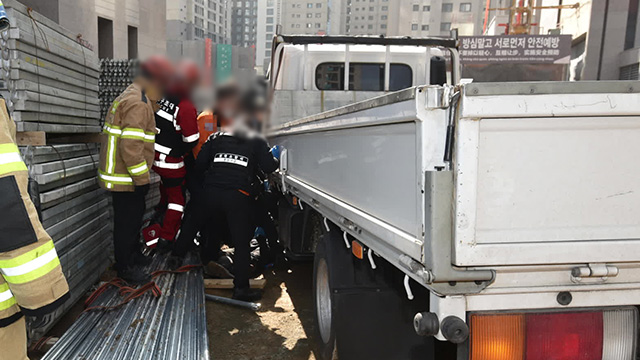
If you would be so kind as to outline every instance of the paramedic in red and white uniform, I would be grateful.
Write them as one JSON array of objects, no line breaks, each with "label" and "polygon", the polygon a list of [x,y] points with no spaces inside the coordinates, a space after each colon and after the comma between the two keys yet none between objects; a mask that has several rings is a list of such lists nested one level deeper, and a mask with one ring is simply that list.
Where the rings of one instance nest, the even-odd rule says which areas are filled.
[{"label": "paramedic in red and white uniform", "polygon": [[167,96],[159,102],[160,108],[155,114],[157,133],[155,141],[155,155],[154,164],[152,168],[161,178],[160,191],[162,195],[158,209],[166,209],[165,216],[156,238],[147,239],[147,245],[154,248],[158,242],[173,242],[180,227],[185,205],[184,185],[186,173],[184,157],[198,143],[199,135],[197,120],[197,111],[191,99],[192,92],[198,86],[200,79],[200,72],[198,66],[190,61],[182,61],[176,65],[176,76]]}]

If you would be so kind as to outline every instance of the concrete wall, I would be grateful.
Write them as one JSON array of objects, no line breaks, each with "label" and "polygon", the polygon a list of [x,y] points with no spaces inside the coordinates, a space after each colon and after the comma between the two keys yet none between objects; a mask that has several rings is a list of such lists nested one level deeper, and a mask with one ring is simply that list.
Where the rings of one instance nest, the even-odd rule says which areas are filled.
[{"label": "concrete wall", "polygon": [[[624,45],[629,4],[629,0],[620,0],[608,1],[608,10],[606,10],[607,1],[595,1],[592,6],[591,19],[590,25],[587,37],[587,44],[585,64],[583,72],[583,80],[617,80],[619,77],[619,56],[624,50]],[[605,21],[605,12],[609,13]],[[606,30],[603,37],[603,31],[605,27],[606,22]]]},{"label": "concrete wall", "polygon": [[138,54],[141,59],[158,53],[164,54],[166,50],[166,7],[165,0],[29,0],[21,2],[55,21],[72,32],[79,34],[92,45],[94,51],[98,53],[98,17],[102,17],[113,21],[113,50],[114,58],[128,58],[128,26],[138,27]]},{"label": "concrete wall", "polygon": [[50,0],[46,1],[38,0],[20,0],[18,1],[26,6],[31,7],[35,11],[56,22],[60,21],[59,20],[59,0]]}]

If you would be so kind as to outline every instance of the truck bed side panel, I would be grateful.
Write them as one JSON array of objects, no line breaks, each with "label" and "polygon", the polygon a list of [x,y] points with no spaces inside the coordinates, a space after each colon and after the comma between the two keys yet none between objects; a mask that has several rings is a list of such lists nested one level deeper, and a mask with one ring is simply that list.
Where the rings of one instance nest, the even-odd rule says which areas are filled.
[{"label": "truck bed side panel", "polygon": [[326,131],[318,131],[273,139],[274,143],[278,143],[287,149],[289,176],[300,179],[309,185],[357,208],[415,237],[419,237],[421,229],[421,221],[417,217],[420,198],[417,175],[417,159],[416,126],[414,122],[409,122],[377,126],[372,126]]}]

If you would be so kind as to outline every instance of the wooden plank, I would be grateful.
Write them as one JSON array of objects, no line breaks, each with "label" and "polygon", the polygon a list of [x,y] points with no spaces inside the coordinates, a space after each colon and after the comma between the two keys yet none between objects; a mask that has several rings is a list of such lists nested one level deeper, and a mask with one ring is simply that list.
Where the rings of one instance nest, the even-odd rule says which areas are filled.
[{"label": "wooden plank", "polygon": [[18,145],[26,146],[29,145],[33,146],[38,145],[43,146],[41,145],[46,145],[46,133],[43,131],[29,131],[25,132],[18,132],[16,135],[16,140]]},{"label": "wooden plank", "polygon": [[66,134],[62,135],[58,134],[50,134],[47,140],[48,144],[59,144],[82,143],[101,143],[101,133],[82,133],[80,134]]},{"label": "wooden plank", "polygon": [[[204,283],[205,289],[233,289],[233,279],[204,279]],[[266,279],[250,279],[250,287],[258,289],[264,289],[266,283]]]}]

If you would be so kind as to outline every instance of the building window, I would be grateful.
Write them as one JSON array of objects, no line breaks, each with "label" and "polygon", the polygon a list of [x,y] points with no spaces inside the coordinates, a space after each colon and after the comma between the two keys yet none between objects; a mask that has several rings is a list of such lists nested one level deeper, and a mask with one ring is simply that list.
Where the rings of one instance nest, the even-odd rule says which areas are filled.
[{"label": "building window", "polygon": [[312,3],[308,3],[307,6],[307,8],[313,8],[313,4]]},{"label": "building window", "polygon": [[322,8],[322,3],[316,3],[316,8]]},{"label": "building window", "polygon": [[321,28],[321,24],[320,23],[316,23],[315,26],[317,28]]},{"label": "building window", "polygon": [[472,6],[472,4],[470,3],[460,3],[460,12],[471,12]]},{"label": "building window", "polygon": [[382,29],[387,29],[387,25],[385,24],[381,24],[380,27]]},{"label": "building window", "polygon": [[411,25],[411,30],[414,31],[418,30],[418,24],[415,23]]},{"label": "building window", "polygon": [[306,16],[308,18],[312,18],[313,16],[313,14],[309,13],[307,13]]},{"label": "building window", "polygon": [[381,9],[383,11],[388,11],[388,6],[382,6]]},{"label": "building window", "polygon": [[368,27],[368,29],[373,29],[373,25],[369,24]]},{"label": "building window", "polygon": [[451,23],[449,22],[444,22],[440,24],[440,30],[443,32],[447,32],[451,30]]},{"label": "building window", "polygon": [[98,17],[98,52],[99,58],[113,58],[114,47],[113,40],[113,21],[104,18]]},{"label": "building window", "polygon": [[204,16],[204,8],[200,6],[196,5],[195,4],[194,9],[195,13],[199,15]]},{"label": "building window", "polygon": [[274,13],[274,9],[267,9],[267,15],[273,15]]},{"label": "building window", "polygon": [[428,31],[429,29],[429,25],[422,25],[421,29],[423,30],[421,31]]},{"label": "building window", "polygon": [[268,32],[272,32],[274,31],[273,29],[273,25],[267,25],[266,27],[266,31]]},{"label": "building window", "polygon": [[369,16],[368,19],[372,21],[373,19],[374,21],[374,17],[373,16]]},{"label": "building window", "polygon": [[273,24],[274,22],[274,18],[272,17],[267,17],[266,22],[268,24]]},{"label": "building window", "polygon": [[443,3],[442,6],[442,12],[445,13],[449,13],[453,11],[453,4],[451,3]]},{"label": "building window", "polygon": [[414,4],[413,7],[413,11],[419,11],[420,9],[420,5],[416,4]]},{"label": "building window", "polygon": [[430,7],[429,5],[425,5],[424,7],[423,5],[423,10],[424,12],[428,12],[430,11]]},{"label": "building window", "polygon": [[132,26],[128,26],[128,58],[130,59],[134,59],[138,58],[138,30],[137,28]]},{"label": "building window", "polygon": [[317,18],[321,18],[322,16],[322,14],[320,13],[316,13],[315,16]]},{"label": "building window", "polygon": [[381,18],[381,20],[387,20],[388,16],[386,15],[382,15]]}]

